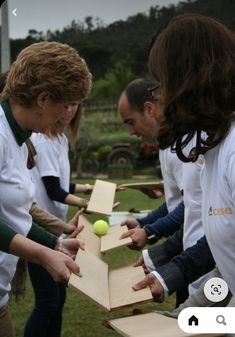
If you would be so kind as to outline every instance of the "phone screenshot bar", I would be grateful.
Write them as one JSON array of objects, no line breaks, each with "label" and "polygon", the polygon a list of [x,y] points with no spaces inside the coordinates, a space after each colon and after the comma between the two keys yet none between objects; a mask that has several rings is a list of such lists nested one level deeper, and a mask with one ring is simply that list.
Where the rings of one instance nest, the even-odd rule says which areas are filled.
[{"label": "phone screenshot bar", "polygon": [[191,307],[182,310],[179,315],[178,320],[178,324],[181,330],[188,333],[235,333],[235,307],[212,307],[208,308],[204,307]]}]

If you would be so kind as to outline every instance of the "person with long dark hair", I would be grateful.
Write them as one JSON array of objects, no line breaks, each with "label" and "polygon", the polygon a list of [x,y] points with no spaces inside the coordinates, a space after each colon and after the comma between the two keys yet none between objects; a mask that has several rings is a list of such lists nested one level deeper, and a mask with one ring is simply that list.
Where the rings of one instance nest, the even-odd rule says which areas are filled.
[{"label": "person with long dark hair", "polygon": [[[160,84],[160,90],[157,95],[160,96],[163,110],[158,136],[158,143],[161,150],[170,147],[183,162],[195,162],[202,153],[205,163],[203,167],[201,176],[202,196],[202,221],[206,237],[217,266],[222,276],[227,283],[232,294],[235,295],[235,248],[234,244],[235,234],[235,177],[234,173],[235,163],[235,70],[235,37],[234,33],[215,19],[197,14],[185,14],[173,18],[166,27],[162,28],[154,38],[149,53],[149,68],[154,77]],[[147,276],[145,282],[133,287],[138,289],[154,281],[152,277]],[[196,140],[195,145],[191,147],[188,154],[184,151],[194,136]]]}]

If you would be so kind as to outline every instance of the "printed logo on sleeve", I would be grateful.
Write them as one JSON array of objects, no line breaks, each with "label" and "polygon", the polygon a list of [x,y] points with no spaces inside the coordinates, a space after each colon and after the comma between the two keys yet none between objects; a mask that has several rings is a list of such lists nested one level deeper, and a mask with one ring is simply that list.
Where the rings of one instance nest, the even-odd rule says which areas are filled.
[{"label": "printed logo on sleeve", "polygon": [[232,209],[228,207],[226,208],[214,208],[211,206],[210,205],[208,212],[209,216],[213,216],[211,215],[218,216],[227,215],[231,215],[233,214]]}]

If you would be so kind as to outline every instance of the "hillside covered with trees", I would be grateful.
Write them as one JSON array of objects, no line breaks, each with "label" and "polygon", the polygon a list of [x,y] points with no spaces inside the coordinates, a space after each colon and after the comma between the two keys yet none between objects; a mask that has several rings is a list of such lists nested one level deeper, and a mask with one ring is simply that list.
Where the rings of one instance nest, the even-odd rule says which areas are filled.
[{"label": "hillside covered with trees", "polygon": [[148,14],[139,13],[133,16],[128,17],[126,21],[121,20],[106,26],[97,18],[90,17],[86,17],[83,22],[72,21],[69,25],[61,30],[43,32],[39,32],[33,29],[29,30],[28,36],[24,39],[11,40],[11,46],[12,60],[16,58],[17,53],[23,48],[31,43],[43,40],[54,40],[69,44],[76,48],[79,52],[86,60],[90,68],[94,78],[94,89],[90,99],[116,99],[127,83],[134,78],[138,77],[147,76],[148,72],[147,67],[147,59],[148,49],[152,38],[161,26],[168,22],[171,17],[178,14],[191,12],[204,14],[218,19],[232,29],[235,30],[235,0],[188,0],[179,2],[177,5],[170,5],[166,7],[150,7]]}]

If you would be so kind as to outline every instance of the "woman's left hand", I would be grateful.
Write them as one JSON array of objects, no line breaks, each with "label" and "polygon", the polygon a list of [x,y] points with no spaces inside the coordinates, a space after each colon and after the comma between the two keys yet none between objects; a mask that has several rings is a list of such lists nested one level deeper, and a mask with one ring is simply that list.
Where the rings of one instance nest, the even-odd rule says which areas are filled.
[{"label": "woman's left hand", "polygon": [[85,226],[79,226],[71,235],[68,239],[58,239],[58,241],[55,249],[69,256],[74,259],[75,259],[77,252],[79,248],[83,250],[85,249],[85,243],[82,241],[77,239],[76,237],[80,232],[83,228]]},{"label": "woman's left hand", "polygon": [[78,226],[79,216],[83,213],[84,209],[85,208],[81,208],[74,216],[69,222],[66,226],[64,232],[66,234],[71,234],[76,230]]}]

